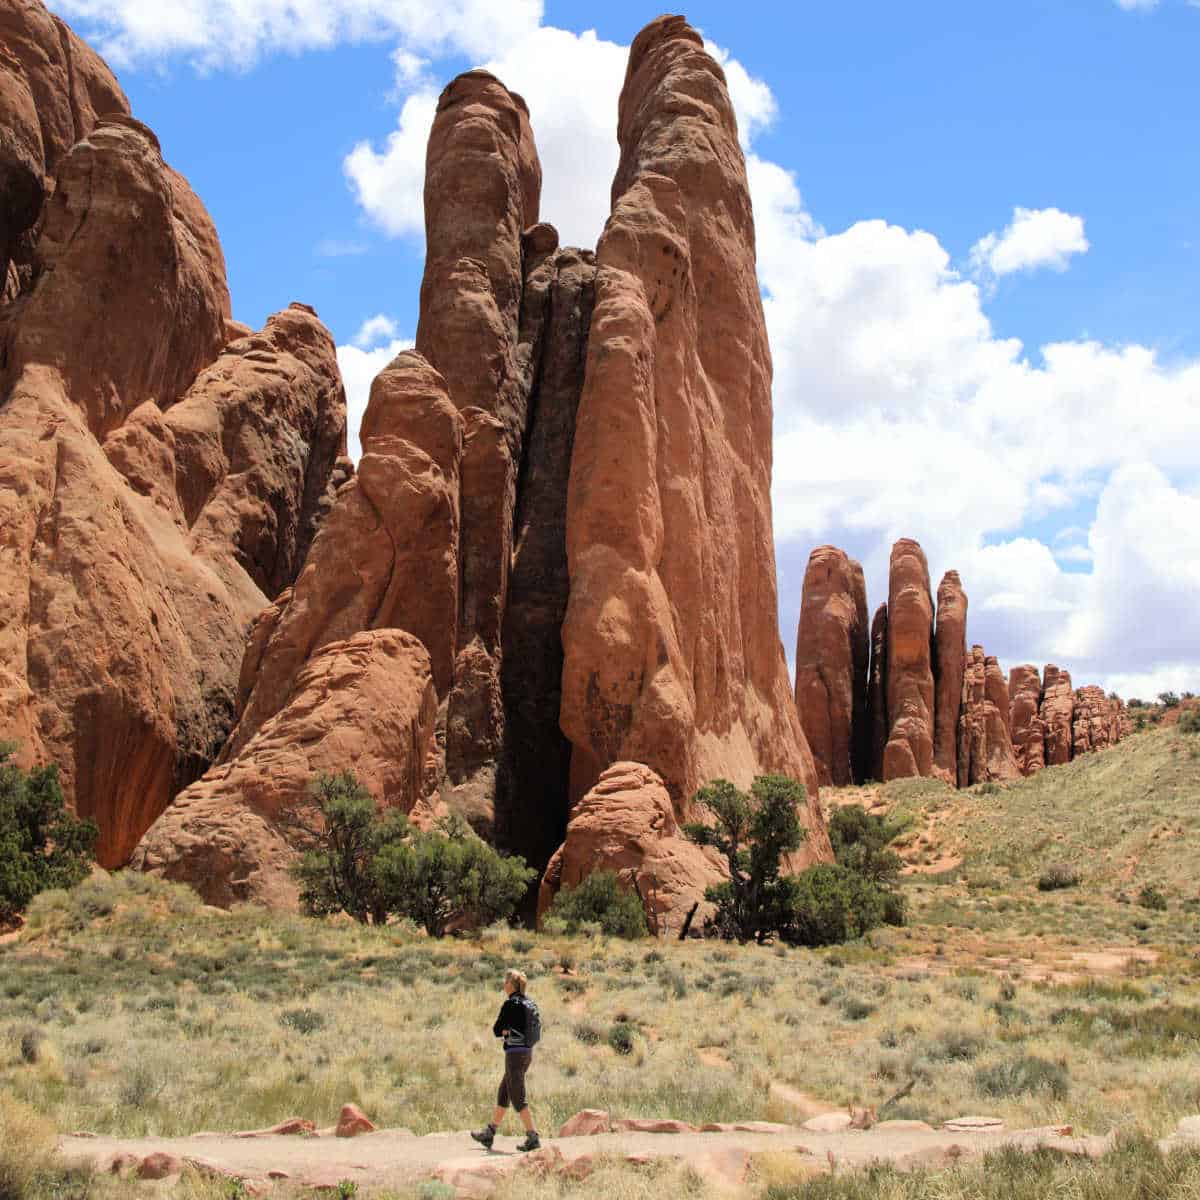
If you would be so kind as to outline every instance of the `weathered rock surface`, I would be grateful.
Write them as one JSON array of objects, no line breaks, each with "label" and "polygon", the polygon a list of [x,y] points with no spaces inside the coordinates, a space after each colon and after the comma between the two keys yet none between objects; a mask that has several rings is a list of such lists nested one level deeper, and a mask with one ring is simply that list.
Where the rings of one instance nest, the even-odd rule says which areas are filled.
[{"label": "weathered rock surface", "polygon": [[447,789],[481,832],[490,832],[494,821],[495,774],[504,734],[504,707],[501,684],[501,638],[512,554],[517,483],[526,432],[530,383],[519,354],[521,305],[524,282],[522,232],[537,223],[541,175],[525,103],[486,71],[476,70],[457,77],[442,92],[427,150],[425,188],[427,252],[416,347],[444,377],[449,398],[464,418],[464,448],[460,485],[461,527],[459,533],[460,594],[453,684],[448,697],[444,766]]},{"label": "weathered rock surface", "polygon": [[934,773],[952,783],[958,779],[958,750],[960,715],[967,658],[966,637],[968,601],[957,571],[947,571],[938,587],[935,635],[935,654]]},{"label": "weathered rock surface", "polygon": [[976,645],[971,648],[966,668],[963,686],[957,769],[957,785],[962,787],[981,782],[1005,781],[1018,777],[1019,773],[1013,748],[1008,687],[995,657],[985,655],[983,647]]},{"label": "weathered rock surface", "polygon": [[[290,308],[249,339],[231,322],[223,259],[211,220],[184,180],[164,163],[154,134],[135,120],[106,67],[39,4],[21,2],[2,8],[1,104],[32,102],[39,129],[45,201],[19,234],[24,239],[0,313],[0,729],[20,741],[24,761],[57,761],[69,801],[100,824],[99,860],[118,866],[174,793],[210,765],[229,729],[245,631],[271,589],[292,582],[344,443],[344,401],[331,338],[308,309]],[[12,186],[0,184],[5,230],[16,229]]]},{"label": "weathered rock surface", "polygon": [[58,18],[49,13],[39,0],[8,0],[0,9],[0,298],[7,300],[29,289],[34,275],[33,250],[46,196],[54,190],[59,160],[95,127],[98,115],[130,113],[128,101],[106,64]]},{"label": "weathered rock surface", "polygon": [[1045,767],[1045,726],[1039,714],[1041,695],[1041,682],[1038,670],[1032,663],[1011,668],[1009,675],[1010,717],[1015,758],[1020,773],[1026,777],[1033,774]]},{"label": "weathered rock surface", "polygon": [[809,787],[808,854],[829,855],[817,801],[817,775],[795,709],[778,630],[770,499],[771,365],[755,268],[753,224],[743,156],[722,69],[704,50],[701,36],[680,17],[662,17],[645,28],[633,42],[619,112],[620,165],[613,185],[613,211],[597,250],[598,269],[584,386],[577,419],[567,510],[570,595],[563,631],[562,727],[572,744],[572,796],[583,797],[614,761],[643,761],[662,776],[680,815],[699,786],[720,775],[746,786],[758,772],[786,773]]},{"label": "weathered rock surface", "polygon": [[1118,698],[1107,696],[1101,687],[1087,684],[1076,692],[1076,704],[1073,722],[1073,756],[1106,748],[1115,744],[1123,737],[1122,724],[1124,705]]},{"label": "weathered rock surface", "polygon": [[1073,728],[1075,704],[1074,692],[1069,672],[1060,669],[1054,664],[1046,664],[1043,674],[1041,707],[1039,713],[1045,729],[1045,766],[1060,765],[1071,760],[1073,749]]},{"label": "weathered rock surface", "polygon": [[820,784],[842,787],[862,780],[867,772],[863,752],[865,745],[867,676],[869,649],[865,583],[861,566],[836,547],[822,546],[811,552],[805,575],[797,640],[795,698],[803,729],[813,755]]},{"label": "weathered rock surface", "polygon": [[932,774],[934,717],[933,646],[934,613],[926,558],[918,542],[903,538],[894,544],[890,558],[889,579],[886,689],[889,726],[888,739],[884,749],[882,776],[884,780]]},{"label": "weathered rock surface", "polygon": [[652,932],[678,932],[692,905],[701,904],[693,926],[699,931],[704,915],[712,909],[704,901],[705,888],[727,877],[716,851],[698,846],[683,836],[676,822],[673,801],[660,776],[640,763],[624,762],[611,765],[572,811],[564,843],[553,855],[542,879],[538,903],[539,918],[545,914],[559,890],[578,886],[589,874],[599,870],[615,871],[626,886],[637,888],[645,903]]},{"label": "weathered rock surface", "polygon": [[208,903],[225,906],[242,900],[294,908],[298,890],[288,871],[316,818],[301,805],[311,780],[318,774],[351,771],[383,806],[409,812],[424,795],[425,763],[435,731],[437,702],[428,653],[415,636],[392,628],[359,632],[346,640],[326,643],[297,675],[281,708],[261,725],[236,757],[213,768],[180,794],[144,837],[134,853],[131,867],[192,885]]}]

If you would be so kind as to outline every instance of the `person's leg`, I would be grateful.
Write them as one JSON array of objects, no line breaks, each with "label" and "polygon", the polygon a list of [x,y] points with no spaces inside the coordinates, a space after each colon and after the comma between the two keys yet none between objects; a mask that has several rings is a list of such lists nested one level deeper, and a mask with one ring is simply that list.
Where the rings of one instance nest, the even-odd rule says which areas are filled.
[{"label": "person's leg", "polygon": [[471,1137],[489,1150],[492,1146],[495,1135],[503,1120],[510,1100],[509,1093],[509,1081],[508,1064],[506,1060],[505,1074],[501,1081],[498,1089],[496,1106],[494,1109],[491,1122],[481,1130],[471,1132]]},{"label": "person's leg", "polygon": [[540,1145],[540,1140],[535,1127],[531,1110],[527,1101],[525,1079],[526,1073],[531,1063],[532,1052],[509,1056],[517,1060],[508,1073],[510,1098],[519,1115],[526,1132],[526,1140],[518,1146],[519,1150],[527,1151],[537,1149]]}]

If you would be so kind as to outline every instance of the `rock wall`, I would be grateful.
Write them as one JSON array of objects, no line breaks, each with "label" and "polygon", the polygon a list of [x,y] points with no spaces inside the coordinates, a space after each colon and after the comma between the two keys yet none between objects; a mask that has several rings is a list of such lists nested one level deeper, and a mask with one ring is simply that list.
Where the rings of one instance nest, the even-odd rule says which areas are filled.
[{"label": "rock wall", "polygon": [[[21,0],[0,9],[0,98],[7,136],[0,138],[0,227],[8,256],[0,325],[0,662],[0,729],[20,742],[23,761],[56,761],[70,802],[100,825],[99,860],[118,866],[175,793],[209,766],[229,731],[245,633],[270,591],[290,583],[326,507],[344,447],[345,409],[332,340],[310,311],[296,306],[276,315],[259,335],[231,321],[223,258],[212,222],[184,179],[165,164],[155,134],[129,116],[127,103],[105,65],[40,4]],[[40,173],[40,190],[21,183]]]},{"label": "rock wall", "polygon": [[974,645],[971,649],[964,675],[959,733],[957,784],[962,788],[976,783],[1011,780],[1019,775],[1012,739],[1008,686],[995,657],[985,655],[982,646]]},{"label": "rock wall", "polygon": [[1043,672],[1042,697],[1039,713],[1045,729],[1045,745],[1044,760],[1046,766],[1060,765],[1071,760],[1073,753],[1073,732],[1075,701],[1074,692],[1069,672],[1060,669],[1054,664],[1047,664]]},{"label": "rock wall", "polygon": [[760,772],[786,773],[809,787],[809,853],[829,855],[817,801],[817,775],[794,705],[778,628],[770,500],[771,438],[771,365],[755,268],[753,223],[744,161],[722,69],[704,50],[701,36],[677,16],[654,20],[633,40],[617,123],[622,156],[613,187],[613,210],[597,250],[596,288],[566,509],[570,593],[563,631],[564,662],[561,725],[572,745],[571,796],[581,799],[614,761],[644,762],[661,776],[681,816],[697,788],[719,775],[745,786]]},{"label": "rock wall", "polygon": [[865,582],[861,566],[836,547],[822,545],[811,553],[805,574],[796,652],[795,700],[803,729],[813,754],[820,785],[846,786],[864,777],[867,767],[864,754],[867,744],[866,694],[869,647]]}]

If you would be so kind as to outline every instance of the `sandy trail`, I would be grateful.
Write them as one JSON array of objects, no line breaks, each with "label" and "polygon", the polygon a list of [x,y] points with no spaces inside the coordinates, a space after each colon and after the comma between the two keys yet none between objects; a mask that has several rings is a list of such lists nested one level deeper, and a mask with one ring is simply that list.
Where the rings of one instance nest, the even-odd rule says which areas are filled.
[{"label": "sandy trail", "polygon": [[794,1152],[817,1169],[858,1166],[885,1159],[901,1166],[936,1166],[1012,1144],[1028,1148],[1050,1144],[1067,1153],[1096,1153],[1104,1139],[1072,1139],[1050,1129],[1018,1131],[952,1131],[910,1127],[910,1123],[884,1124],[871,1130],[818,1133],[797,1128],[783,1132],[659,1133],[625,1132],[580,1137],[543,1139],[543,1150],[530,1157],[516,1153],[517,1137],[499,1137],[492,1153],[474,1145],[465,1131],[417,1136],[407,1132],[383,1130],[351,1139],[267,1136],[246,1138],[205,1133],[188,1137],[131,1139],[67,1136],[60,1139],[60,1152],[69,1162],[92,1160],[105,1171],[116,1155],[133,1155],[138,1161],[157,1151],[225,1175],[266,1182],[271,1176],[307,1186],[330,1187],[347,1178],[365,1192],[437,1177],[455,1186],[461,1196],[484,1196],[499,1176],[528,1165],[555,1172],[586,1171],[586,1160],[603,1154],[636,1159],[686,1159],[716,1182],[740,1183],[751,1155],[769,1151]]}]

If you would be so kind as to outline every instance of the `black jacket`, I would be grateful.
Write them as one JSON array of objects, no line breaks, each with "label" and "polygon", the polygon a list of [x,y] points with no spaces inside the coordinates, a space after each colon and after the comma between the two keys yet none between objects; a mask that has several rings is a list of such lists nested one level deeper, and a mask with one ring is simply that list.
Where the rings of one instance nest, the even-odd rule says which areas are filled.
[{"label": "black jacket", "polygon": [[527,1009],[520,994],[515,993],[504,1001],[492,1031],[496,1037],[503,1037],[503,1044],[505,1051],[518,1051],[531,1049],[526,1040],[527,1028]]}]

